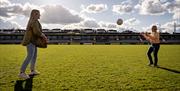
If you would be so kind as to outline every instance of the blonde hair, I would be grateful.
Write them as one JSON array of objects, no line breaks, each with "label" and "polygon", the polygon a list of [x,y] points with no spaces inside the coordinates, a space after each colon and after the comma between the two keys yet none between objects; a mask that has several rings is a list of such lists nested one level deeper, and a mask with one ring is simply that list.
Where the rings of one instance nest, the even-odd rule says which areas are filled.
[{"label": "blonde hair", "polygon": [[35,18],[38,13],[40,13],[39,10],[35,9],[34,8],[31,12],[29,20],[27,25],[26,30],[29,30],[30,29],[30,25],[31,26],[33,21],[37,19]]}]

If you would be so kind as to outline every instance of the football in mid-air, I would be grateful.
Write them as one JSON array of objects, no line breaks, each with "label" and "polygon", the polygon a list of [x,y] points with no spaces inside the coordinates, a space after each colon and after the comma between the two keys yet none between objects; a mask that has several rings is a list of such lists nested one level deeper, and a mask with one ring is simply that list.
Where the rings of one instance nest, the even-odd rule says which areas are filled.
[{"label": "football in mid-air", "polygon": [[119,25],[122,25],[123,24],[123,20],[119,18],[117,21],[118,26]]}]

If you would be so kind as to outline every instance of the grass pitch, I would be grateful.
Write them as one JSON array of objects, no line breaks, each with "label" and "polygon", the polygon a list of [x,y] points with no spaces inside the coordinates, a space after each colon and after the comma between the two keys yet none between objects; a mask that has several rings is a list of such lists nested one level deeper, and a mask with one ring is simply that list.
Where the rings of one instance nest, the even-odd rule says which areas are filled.
[{"label": "grass pitch", "polygon": [[[159,52],[159,62],[160,68],[156,68],[147,66],[148,62],[146,52],[148,49],[148,45],[49,45],[47,49],[38,49],[38,55],[37,62],[36,66],[37,70],[41,72],[41,74],[30,79],[26,80],[22,80],[17,77],[21,65],[26,55],[26,48],[20,45],[0,45],[0,91],[19,91],[23,90],[44,91],[59,91],[63,90],[78,91],[102,91],[139,90],[148,90],[152,91],[156,90],[167,91],[176,91],[180,90],[180,45],[161,45]],[[26,72],[29,73],[29,65]]]}]

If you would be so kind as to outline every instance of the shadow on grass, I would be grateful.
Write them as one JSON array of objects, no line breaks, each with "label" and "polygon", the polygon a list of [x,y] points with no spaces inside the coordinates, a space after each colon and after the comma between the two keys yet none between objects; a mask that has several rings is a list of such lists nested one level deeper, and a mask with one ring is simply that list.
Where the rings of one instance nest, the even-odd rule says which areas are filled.
[{"label": "shadow on grass", "polygon": [[158,68],[172,72],[180,74],[180,71],[176,70],[163,67],[158,66],[157,68]]},{"label": "shadow on grass", "polygon": [[14,87],[14,91],[32,91],[32,88],[33,84],[32,86],[33,82],[33,77],[32,75],[29,79],[23,80],[16,80],[15,86]]}]

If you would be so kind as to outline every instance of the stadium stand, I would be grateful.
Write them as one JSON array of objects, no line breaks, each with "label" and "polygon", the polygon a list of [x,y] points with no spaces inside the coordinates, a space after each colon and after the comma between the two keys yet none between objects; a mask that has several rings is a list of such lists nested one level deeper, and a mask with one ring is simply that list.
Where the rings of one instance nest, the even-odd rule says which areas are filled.
[{"label": "stadium stand", "polygon": [[[138,33],[130,31],[117,32],[116,30],[111,30],[99,29],[95,30],[91,29],[87,29],[77,30],[79,29],[69,30],[53,29],[51,30],[47,29],[43,29],[43,31],[47,36],[49,40],[49,44],[74,44],[72,43],[81,44],[112,44],[116,43],[117,44],[147,44],[148,42]],[[20,44],[23,38],[25,30],[21,29],[1,29],[0,32],[0,44]],[[175,33],[171,34],[167,33],[160,33],[161,41],[162,44],[180,44],[180,33]]]}]

